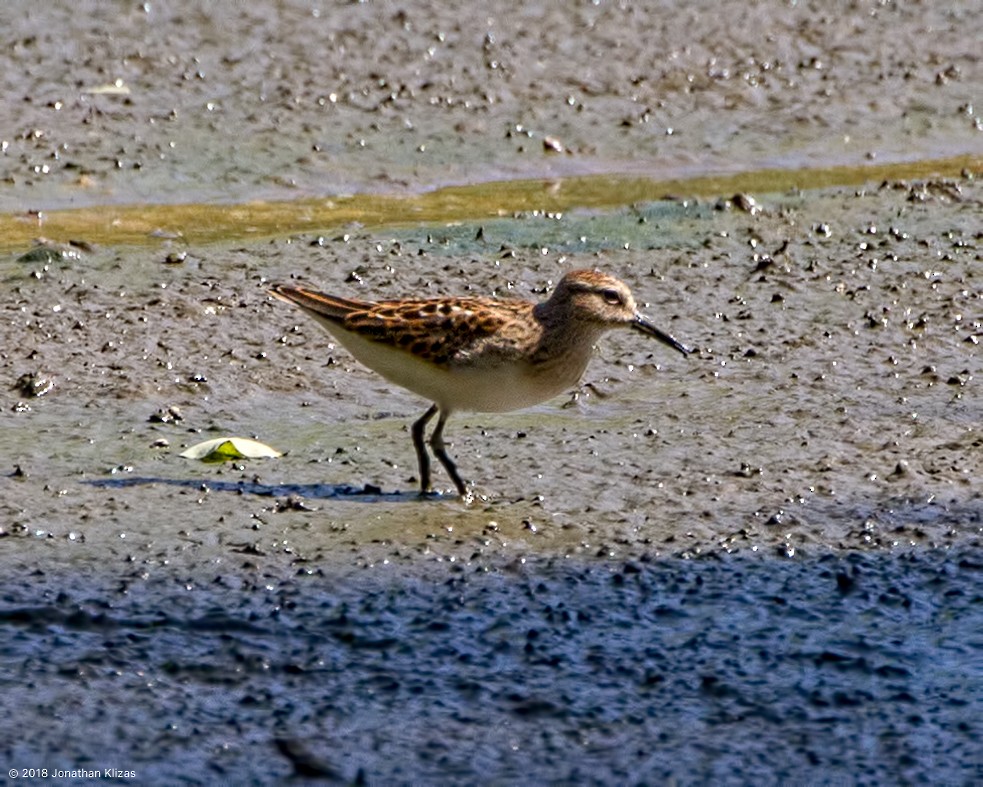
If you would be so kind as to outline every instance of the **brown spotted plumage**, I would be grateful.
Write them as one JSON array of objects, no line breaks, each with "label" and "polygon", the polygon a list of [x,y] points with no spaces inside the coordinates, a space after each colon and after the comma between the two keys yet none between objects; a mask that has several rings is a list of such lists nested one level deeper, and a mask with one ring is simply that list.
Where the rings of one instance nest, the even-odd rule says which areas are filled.
[{"label": "brown spotted plumage", "polygon": [[435,414],[440,414],[429,443],[462,496],[468,492],[444,446],[443,429],[449,415],[456,410],[495,412],[517,409],[545,401],[575,385],[585,370],[594,341],[607,329],[626,326],[650,335],[685,355],[692,351],[639,315],[630,289],[620,280],[596,270],[572,271],[563,277],[548,300],[537,304],[528,301],[462,297],[368,301],[338,297],[291,285],[275,285],[271,291],[277,297],[295,304],[325,327],[357,359],[391,381],[434,402],[411,430],[419,462],[421,492],[430,492],[430,464],[424,441],[425,427]]}]

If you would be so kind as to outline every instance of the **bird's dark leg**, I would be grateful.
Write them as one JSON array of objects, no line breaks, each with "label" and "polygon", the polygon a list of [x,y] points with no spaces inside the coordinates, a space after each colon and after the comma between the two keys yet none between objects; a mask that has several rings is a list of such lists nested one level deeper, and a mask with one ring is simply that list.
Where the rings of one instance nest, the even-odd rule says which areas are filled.
[{"label": "bird's dark leg", "polygon": [[453,461],[446,452],[443,437],[443,430],[449,415],[446,411],[440,410],[438,421],[430,438],[430,444],[436,456],[448,473],[461,497],[468,498],[466,487],[459,475]]},{"label": "bird's dark leg", "polygon": [[424,438],[426,426],[439,409],[434,403],[420,418],[413,423],[411,430],[414,446],[417,454],[420,477],[421,493],[425,495],[431,491],[430,470],[430,460],[425,445]]}]

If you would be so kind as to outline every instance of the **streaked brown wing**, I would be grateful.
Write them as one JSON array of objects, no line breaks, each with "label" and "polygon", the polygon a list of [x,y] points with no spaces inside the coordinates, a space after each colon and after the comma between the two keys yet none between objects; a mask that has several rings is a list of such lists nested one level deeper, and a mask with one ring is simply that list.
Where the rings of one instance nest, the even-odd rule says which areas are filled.
[{"label": "streaked brown wing", "polygon": [[402,299],[373,302],[339,297],[291,285],[276,284],[270,294],[299,306],[314,317],[369,340],[404,350],[441,366],[480,354],[506,356],[514,354],[518,327],[528,324],[515,318],[532,309],[533,305],[525,301],[467,298]]},{"label": "streaked brown wing", "polygon": [[364,337],[405,350],[441,366],[466,354],[484,340],[496,334],[505,322],[513,303],[473,299],[455,298],[448,299],[406,300],[377,302],[368,309],[352,311],[344,321],[344,327]]}]

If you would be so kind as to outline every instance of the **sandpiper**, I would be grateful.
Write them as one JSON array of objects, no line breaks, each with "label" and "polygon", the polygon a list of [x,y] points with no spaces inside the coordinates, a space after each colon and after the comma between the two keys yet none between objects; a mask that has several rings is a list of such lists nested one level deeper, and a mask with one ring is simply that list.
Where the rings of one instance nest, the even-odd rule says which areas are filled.
[{"label": "sandpiper", "polygon": [[367,301],[336,296],[286,284],[275,284],[270,293],[296,305],[318,322],[361,363],[393,382],[433,402],[411,429],[419,466],[421,495],[431,493],[430,459],[425,445],[425,428],[435,414],[439,417],[428,442],[462,497],[469,498],[467,489],[445,447],[443,432],[448,418],[454,411],[501,412],[532,406],[562,393],[578,383],[589,361],[595,340],[609,328],[629,327],[653,337],[685,355],[694,352],[640,314],[630,289],[621,280],[596,270],[579,270],[566,273],[547,300],[537,303],[522,300],[461,297]]}]

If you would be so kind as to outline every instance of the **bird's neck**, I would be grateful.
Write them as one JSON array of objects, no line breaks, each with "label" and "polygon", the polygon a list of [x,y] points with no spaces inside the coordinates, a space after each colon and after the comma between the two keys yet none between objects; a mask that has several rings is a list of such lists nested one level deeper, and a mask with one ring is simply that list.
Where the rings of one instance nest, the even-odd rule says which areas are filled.
[{"label": "bird's neck", "polygon": [[542,333],[536,353],[537,362],[549,364],[559,362],[565,362],[583,368],[589,359],[593,345],[603,330],[593,323],[579,319],[552,304],[547,309],[545,304],[539,304],[534,309],[534,314],[540,325]]}]

